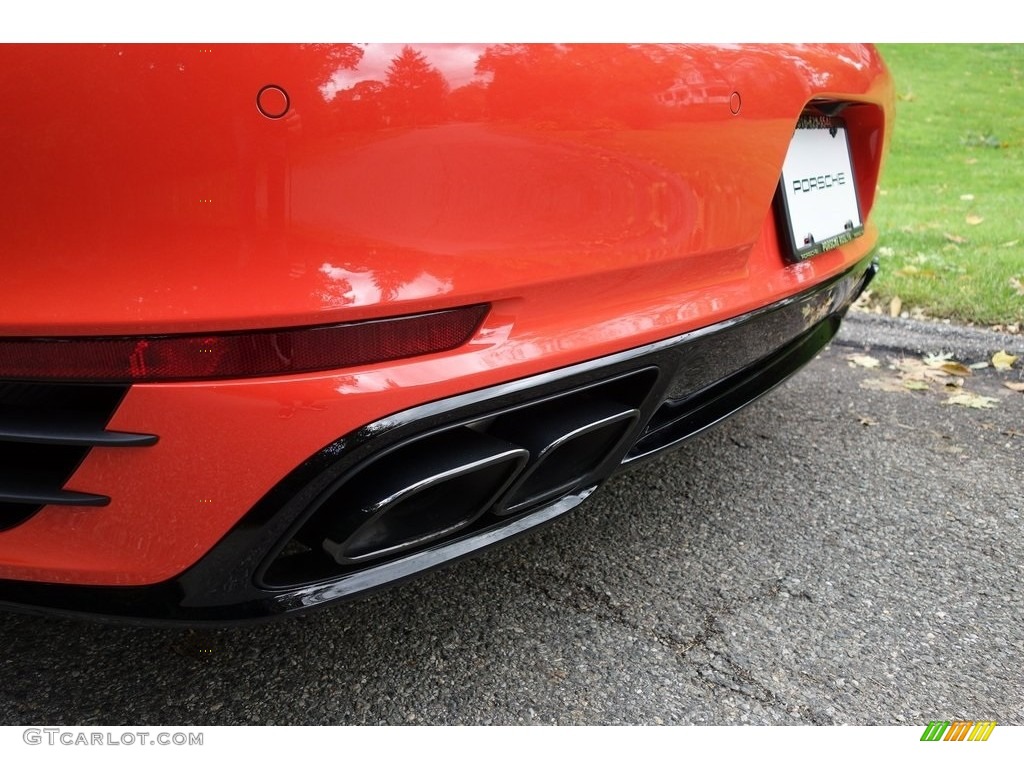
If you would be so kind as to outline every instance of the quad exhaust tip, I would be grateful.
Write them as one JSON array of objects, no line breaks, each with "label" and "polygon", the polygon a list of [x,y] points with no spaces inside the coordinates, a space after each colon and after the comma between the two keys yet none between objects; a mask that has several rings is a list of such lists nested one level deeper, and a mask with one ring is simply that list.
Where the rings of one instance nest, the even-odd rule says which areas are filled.
[{"label": "quad exhaust tip", "polygon": [[495,511],[499,516],[511,515],[569,492],[589,481],[600,478],[599,470],[612,458],[617,465],[627,447],[624,443],[639,417],[639,410],[610,401],[588,400],[568,410],[558,401],[545,408],[528,421],[513,413],[500,418],[489,430],[492,434],[524,447],[531,453],[532,461],[505,495]]},{"label": "quad exhaust tip", "polygon": [[625,443],[640,414],[637,410],[606,400],[587,399],[573,403],[569,410],[559,400],[533,409],[505,414],[486,425],[486,434],[464,425],[407,443],[382,456],[343,485],[316,516],[321,523],[313,528],[319,545],[338,565],[355,565],[391,556],[452,536],[490,511],[499,516],[511,515],[559,497],[588,482],[597,482],[606,463],[620,461],[627,447]]},{"label": "quad exhaust tip", "polygon": [[320,506],[315,523],[305,534],[306,541],[327,553],[340,566],[352,566],[389,557],[456,534],[490,511],[500,517],[516,514],[601,479],[606,465],[619,462],[640,412],[615,402],[587,398],[566,409],[560,401],[529,409],[528,415],[520,411],[507,412],[486,425],[486,434],[464,425],[407,443],[377,458],[338,489]]},{"label": "quad exhaust tip", "polygon": [[481,414],[404,440],[377,452],[336,479],[308,507],[296,529],[285,539],[264,572],[267,584],[276,587],[287,584],[310,583],[371,569],[406,556],[499,526],[600,483],[618,467],[639,430],[642,406],[657,378],[657,370],[650,367],[512,407]]},{"label": "quad exhaust tip", "polygon": [[470,525],[490,508],[526,464],[530,454],[525,449],[466,427],[459,427],[405,446],[382,457],[344,486],[344,492],[330,502],[337,512],[324,519],[325,524],[317,533],[323,537],[321,547],[340,565],[354,565],[394,555],[451,535]]}]

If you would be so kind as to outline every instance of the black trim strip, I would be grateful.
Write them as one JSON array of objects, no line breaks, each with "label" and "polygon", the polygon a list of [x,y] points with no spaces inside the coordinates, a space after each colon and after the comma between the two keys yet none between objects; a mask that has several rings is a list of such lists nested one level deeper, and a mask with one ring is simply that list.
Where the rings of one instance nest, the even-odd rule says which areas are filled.
[{"label": "black trim strip", "polygon": [[21,411],[17,413],[0,414],[0,442],[6,442],[103,447],[143,447],[155,445],[159,439],[156,435],[105,430],[86,420],[75,420],[75,416],[52,411]]},{"label": "black trim strip", "polygon": [[108,496],[64,490],[39,490],[27,484],[21,484],[6,480],[0,484],[0,502],[31,505],[44,505],[48,504],[72,506],[107,506],[111,500]]}]

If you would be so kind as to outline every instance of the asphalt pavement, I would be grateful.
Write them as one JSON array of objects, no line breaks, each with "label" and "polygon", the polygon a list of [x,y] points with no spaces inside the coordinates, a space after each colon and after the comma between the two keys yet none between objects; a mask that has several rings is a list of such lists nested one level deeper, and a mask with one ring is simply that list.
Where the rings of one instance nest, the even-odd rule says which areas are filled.
[{"label": "asphalt pavement", "polygon": [[[893,363],[945,351],[964,364],[985,362],[997,351],[1024,353],[1023,337],[856,315],[829,349],[798,375],[731,420],[665,456],[614,479],[585,506],[533,535],[367,599],[297,618],[249,627],[200,631],[127,627],[7,614],[0,618],[0,724],[151,725],[434,723],[438,724],[916,724],[961,718],[1024,725],[1024,396],[1003,384],[1022,381],[1020,360],[1010,372],[974,368],[957,391],[929,379],[927,389],[906,389]],[[955,392],[970,394],[987,409],[947,403]]]}]

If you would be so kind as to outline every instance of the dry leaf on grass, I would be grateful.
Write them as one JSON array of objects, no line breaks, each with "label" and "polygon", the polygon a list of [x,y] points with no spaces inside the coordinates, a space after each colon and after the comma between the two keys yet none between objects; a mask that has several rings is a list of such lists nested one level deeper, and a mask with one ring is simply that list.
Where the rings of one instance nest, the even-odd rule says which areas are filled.
[{"label": "dry leaf on grass", "polygon": [[965,218],[965,222],[969,225],[974,226],[981,224],[984,220],[984,217],[977,215],[973,214],[969,215]]},{"label": "dry leaf on grass", "polygon": [[1011,286],[1015,291],[1019,295],[1024,296],[1024,278],[1012,277],[1008,279]]},{"label": "dry leaf on grass", "polygon": [[896,296],[890,301],[889,312],[890,317],[898,317],[902,308],[902,303],[900,297]]},{"label": "dry leaf on grass", "polygon": [[999,400],[995,398],[967,393],[962,393],[952,396],[943,403],[947,405],[959,405],[965,407],[980,409],[988,409],[995,408]]},{"label": "dry leaf on grass", "polygon": [[1017,334],[1021,332],[1021,323],[1012,323],[1010,324],[996,324],[991,326],[990,329],[996,332],[1001,332],[1013,334]]}]

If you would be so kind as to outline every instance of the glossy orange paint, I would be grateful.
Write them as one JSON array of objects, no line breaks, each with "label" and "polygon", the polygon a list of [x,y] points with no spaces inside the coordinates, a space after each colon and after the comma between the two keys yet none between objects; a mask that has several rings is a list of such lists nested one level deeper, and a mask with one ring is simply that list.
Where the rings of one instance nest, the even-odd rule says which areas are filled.
[{"label": "glossy orange paint", "polygon": [[0,90],[12,111],[0,125],[0,208],[5,219],[2,337],[208,332],[350,321],[488,302],[493,307],[473,341],[452,352],[340,371],[235,381],[133,385],[109,427],[158,434],[160,443],[144,450],[94,448],[66,487],[97,489],[113,498],[105,509],[48,506],[23,525],[0,534],[0,578],[91,584],[149,584],[177,575],[209,550],[267,490],[309,455],[359,426],[413,405],[613,353],[740,315],[827,279],[860,260],[875,245],[876,231],[806,262],[790,265],[780,254],[771,203],[795,120],[811,99],[858,102],[846,111],[864,215],[871,208],[891,118],[892,84],[874,49],[868,46],[342,45],[335,46],[163,45],[0,46]]}]

